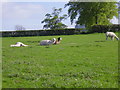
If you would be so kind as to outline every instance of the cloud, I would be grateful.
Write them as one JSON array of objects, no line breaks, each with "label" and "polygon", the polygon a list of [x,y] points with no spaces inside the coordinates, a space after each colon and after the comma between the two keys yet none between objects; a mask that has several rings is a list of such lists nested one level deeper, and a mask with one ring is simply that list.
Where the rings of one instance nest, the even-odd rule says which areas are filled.
[{"label": "cloud", "polygon": [[[77,1],[78,3],[78,0],[2,0],[4,2],[70,2],[68,1],[76,2]],[[106,0],[107,1],[103,0],[79,0],[81,2],[114,2],[114,0]],[[120,1],[120,0],[115,0],[116,1]]]},{"label": "cloud", "polygon": [[7,2],[9,3],[4,3],[3,6],[3,18],[8,18],[19,19],[17,18],[22,19],[29,18],[33,16],[33,15],[37,15],[37,14],[45,12],[45,10],[43,6],[38,4],[33,3],[35,4],[29,3],[21,3],[23,2],[19,3],[13,3]]},{"label": "cloud", "polygon": [[8,0],[1,0],[1,2],[8,2]]},{"label": "cloud", "polygon": [[45,1],[41,0],[4,0],[1,2],[68,2],[70,0],[43,0]]},{"label": "cloud", "polygon": [[118,24],[118,18],[114,17],[112,17],[114,18],[109,21],[112,22],[114,24]]},{"label": "cloud", "polygon": [[42,4],[40,3],[36,3],[22,2],[18,2],[20,3],[16,2],[12,3],[13,2],[6,2],[8,3],[3,3],[2,6],[3,6],[2,13],[2,21],[3,29],[7,30],[9,29],[14,30],[14,26],[17,25],[22,25],[26,27],[27,28],[33,28],[38,27],[36,28],[41,27],[37,25],[37,26],[33,24],[40,24],[40,20],[43,20],[43,17],[47,11],[46,10]]}]

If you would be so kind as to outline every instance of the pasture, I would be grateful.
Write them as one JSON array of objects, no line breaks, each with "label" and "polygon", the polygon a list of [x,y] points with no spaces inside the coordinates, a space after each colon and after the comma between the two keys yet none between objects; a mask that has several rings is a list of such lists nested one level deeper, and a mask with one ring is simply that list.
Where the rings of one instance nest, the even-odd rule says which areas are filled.
[{"label": "pasture", "polygon": [[[40,45],[38,43],[42,40],[50,39],[55,38],[53,37],[57,38],[60,36],[46,36],[24,37],[3,37],[2,40],[2,87],[5,88],[118,88],[118,42],[117,40],[111,41],[110,38],[107,42],[105,39],[105,35],[102,33],[94,33],[96,34],[92,34],[70,35],[60,35],[63,39],[59,45],[43,46],[38,46]],[[10,47],[11,44],[14,44],[19,41],[31,46],[25,47]]]}]

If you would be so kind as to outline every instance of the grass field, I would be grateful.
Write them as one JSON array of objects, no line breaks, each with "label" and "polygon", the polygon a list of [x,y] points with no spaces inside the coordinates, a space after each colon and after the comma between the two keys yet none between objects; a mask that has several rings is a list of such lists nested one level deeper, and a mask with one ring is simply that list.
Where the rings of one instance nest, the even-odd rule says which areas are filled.
[{"label": "grass field", "polygon": [[[105,39],[105,35],[100,33],[101,34],[95,33],[97,34],[91,34],[71,35],[61,36],[63,38],[62,42],[58,45],[44,46],[39,46],[38,44],[40,40],[56,38],[60,36],[44,36],[26,37],[6,37],[2,38],[2,67],[3,71],[2,75],[3,75],[2,87],[5,88],[118,88],[118,41],[111,41],[110,38],[107,42]],[[20,41],[31,46],[25,47],[10,47],[9,48],[10,44],[14,44],[19,41]]]}]

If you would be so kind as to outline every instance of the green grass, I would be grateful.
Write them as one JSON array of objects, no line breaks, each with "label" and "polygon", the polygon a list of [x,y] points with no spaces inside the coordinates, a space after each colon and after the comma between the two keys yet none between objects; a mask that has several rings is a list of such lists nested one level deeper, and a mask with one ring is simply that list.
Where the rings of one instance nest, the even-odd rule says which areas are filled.
[{"label": "green grass", "polygon": [[[26,37],[6,37],[2,38],[2,60],[3,64],[2,67],[3,71],[2,75],[3,75],[2,87],[5,88],[118,88],[118,41],[105,40],[105,35],[96,33],[97,34],[88,34],[61,36],[63,38],[62,42],[58,45],[44,46],[39,46],[39,41],[46,39],[51,39],[54,37],[56,38],[60,36],[46,36]],[[10,45],[15,43],[17,42],[20,41],[31,46],[25,47],[10,47]]]}]

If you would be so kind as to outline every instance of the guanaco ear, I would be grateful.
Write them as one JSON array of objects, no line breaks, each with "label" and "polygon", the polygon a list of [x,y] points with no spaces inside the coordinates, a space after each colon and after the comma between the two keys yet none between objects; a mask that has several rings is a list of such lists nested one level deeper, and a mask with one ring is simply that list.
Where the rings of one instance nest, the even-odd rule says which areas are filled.
[{"label": "guanaco ear", "polygon": [[58,37],[58,41],[62,40],[62,38],[60,37]]},{"label": "guanaco ear", "polygon": [[62,38],[59,39],[62,40]]}]

